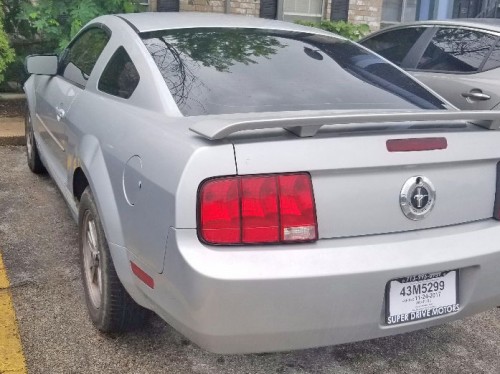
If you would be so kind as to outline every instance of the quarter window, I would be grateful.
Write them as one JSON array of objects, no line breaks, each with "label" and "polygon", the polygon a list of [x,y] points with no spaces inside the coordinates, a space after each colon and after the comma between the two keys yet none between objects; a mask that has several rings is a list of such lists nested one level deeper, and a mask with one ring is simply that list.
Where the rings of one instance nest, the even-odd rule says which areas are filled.
[{"label": "quarter window", "polygon": [[468,29],[446,28],[440,28],[431,41],[418,64],[416,69],[451,72],[474,72],[478,70],[496,39],[494,36],[477,31]]},{"label": "quarter window", "polygon": [[60,73],[63,77],[80,86],[85,87],[92,71],[98,59],[106,45],[109,39],[109,35],[103,30],[99,28],[91,28],[86,31],[75,40],[64,52],[61,59],[61,67]]},{"label": "quarter window", "polygon": [[426,29],[423,27],[411,27],[413,28],[399,29],[383,33],[367,40],[362,43],[365,46],[378,53],[400,67],[404,58]]},{"label": "quarter window", "polygon": [[127,99],[130,97],[138,85],[140,78],[139,74],[130,57],[124,48],[120,46],[111,58],[104,71],[99,81],[98,86],[99,90],[115,96]]}]

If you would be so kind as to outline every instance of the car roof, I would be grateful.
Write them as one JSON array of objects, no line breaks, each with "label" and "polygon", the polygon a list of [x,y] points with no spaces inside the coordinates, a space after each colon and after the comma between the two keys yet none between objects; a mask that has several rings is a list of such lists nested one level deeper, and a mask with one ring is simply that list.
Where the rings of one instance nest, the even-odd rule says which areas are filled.
[{"label": "car roof", "polygon": [[450,26],[469,27],[482,29],[495,32],[500,32],[500,19],[486,18],[464,18],[460,19],[438,20],[421,21],[409,22],[388,27],[381,30],[381,32],[386,31],[391,29],[404,28],[410,26],[429,25],[446,26]]},{"label": "car roof", "polygon": [[139,32],[147,32],[159,30],[204,27],[233,27],[250,28],[269,29],[293,31],[300,31],[319,34],[332,35],[332,34],[319,29],[315,29],[291,23],[248,16],[218,13],[182,12],[144,12],[140,13],[117,14],[117,16],[125,20]]}]

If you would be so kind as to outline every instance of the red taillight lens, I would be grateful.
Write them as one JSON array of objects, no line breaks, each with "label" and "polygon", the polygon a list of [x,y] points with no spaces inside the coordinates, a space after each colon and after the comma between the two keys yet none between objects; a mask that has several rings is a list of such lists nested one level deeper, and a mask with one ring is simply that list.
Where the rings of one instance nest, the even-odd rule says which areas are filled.
[{"label": "red taillight lens", "polygon": [[239,191],[239,182],[238,178],[221,179],[212,180],[208,183],[203,184],[200,191],[200,199],[203,203],[201,207],[200,223],[201,229],[201,237],[206,241],[211,243],[216,242],[222,244],[228,244],[239,243],[241,240],[241,219]]},{"label": "red taillight lens", "polygon": [[205,242],[211,244],[247,244],[312,241],[317,240],[317,224],[312,186],[310,175],[306,173],[293,174],[227,177],[213,179],[203,182],[200,188],[198,212],[199,218],[199,236]]},{"label": "red taillight lens", "polygon": [[277,185],[275,177],[246,177],[241,179],[241,202],[242,224],[242,243],[254,243],[259,242],[266,243],[270,243],[279,241],[278,193]]}]

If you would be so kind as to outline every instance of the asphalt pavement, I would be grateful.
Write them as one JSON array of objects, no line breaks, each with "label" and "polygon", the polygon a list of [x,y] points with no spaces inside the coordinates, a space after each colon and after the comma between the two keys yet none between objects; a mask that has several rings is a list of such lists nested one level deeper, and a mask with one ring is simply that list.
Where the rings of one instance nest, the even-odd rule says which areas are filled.
[{"label": "asphalt pavement", "polygon": [[500,309],[494,309],[468,319],[413,333],[363,342],[338,346],[279,353],[238,355],[221,355],[208,353],[190,342],[156,316],[139,332],[107,336],[96,331],[87,316],[79,270],[77,244],[77,228],[56,186],[48,176],[37,176],[31,173],[25,162],[25,147],[1,146],[0,151],[0,249],[9,278],[24,353],[29,373],[275,373],[500,373]]}]

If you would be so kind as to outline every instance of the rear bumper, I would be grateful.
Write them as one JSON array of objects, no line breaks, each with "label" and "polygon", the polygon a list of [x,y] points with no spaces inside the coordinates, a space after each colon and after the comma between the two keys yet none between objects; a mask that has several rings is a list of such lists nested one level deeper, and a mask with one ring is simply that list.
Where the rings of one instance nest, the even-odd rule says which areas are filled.
[{"label": "rear bumper", "polygon": [[[209,351],[221,353],[239,353],[288,350],[338,344],[402,333],[451,321],[500,305],[500,223],[491,220],[462,225],[429,230],[357,238],[322,240],[316,243],[281,247],[210,247],[200,243],[194,230],[171,229],[169,233],[164,273],[155,277],[155,288],[151,290],[141,283],[136,284],[146,295],[153,309],[169,323],[193,341]],[[457,313],[395,326],[385,325],[385,288],[388,281],[394,278],[451,269],[460,269],[459,292],[460,309]]]}]

